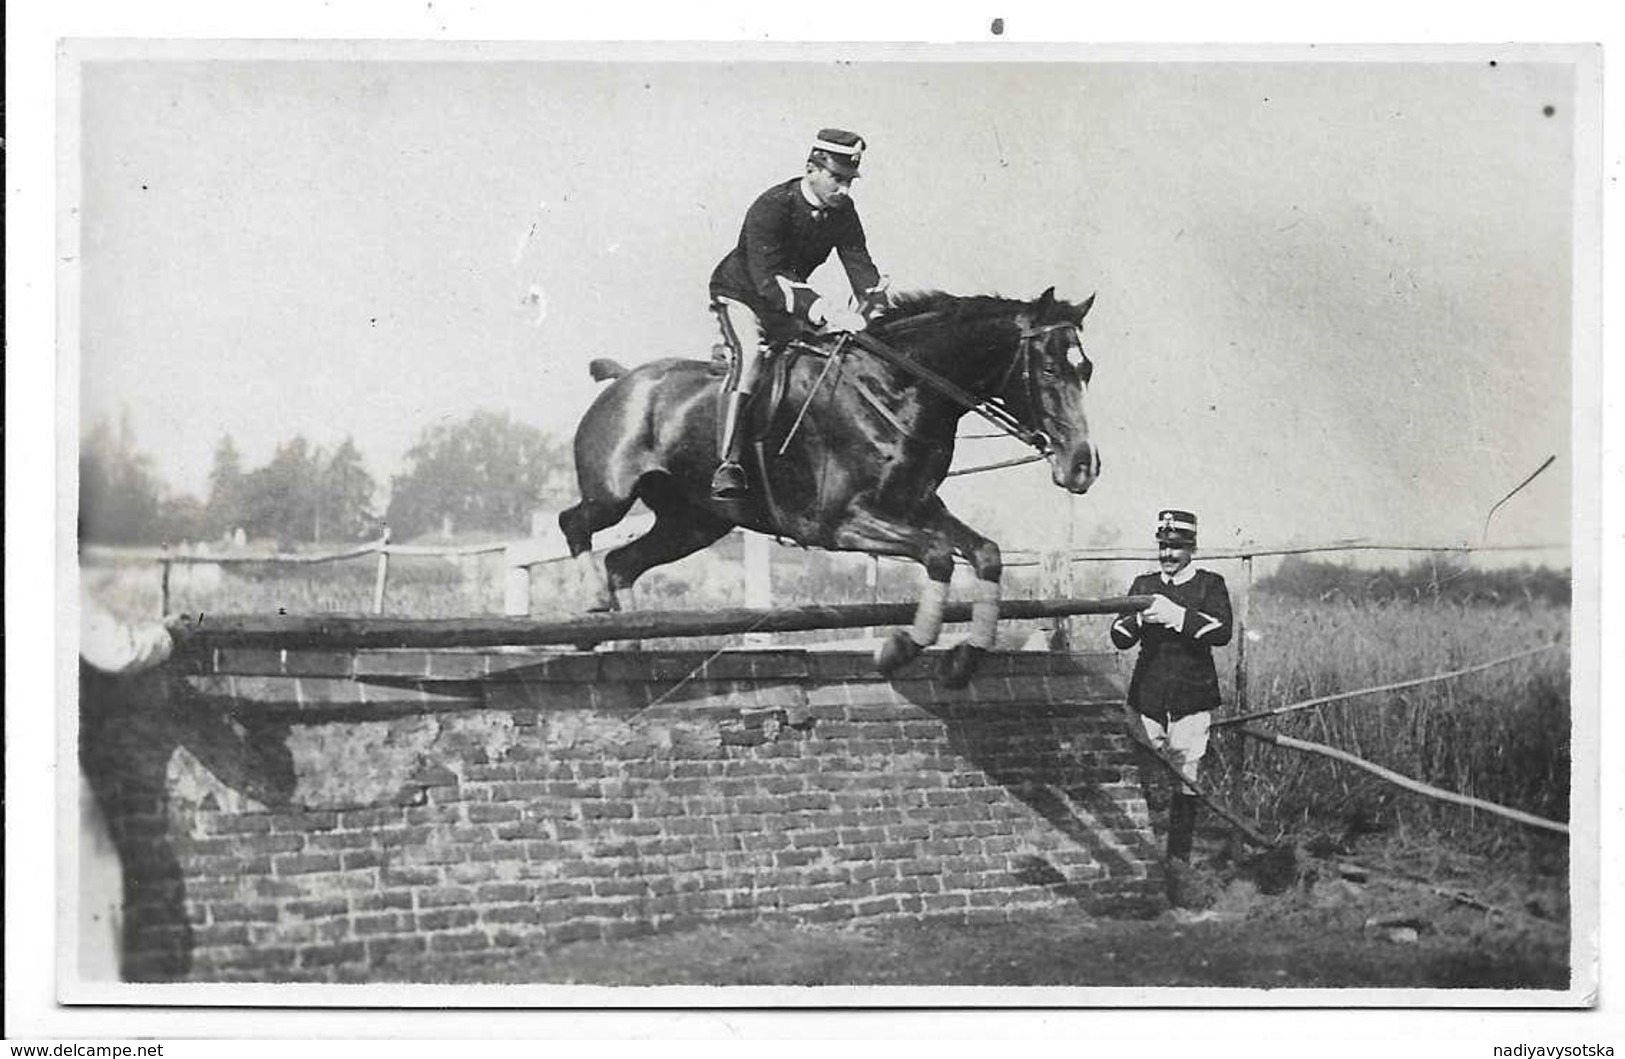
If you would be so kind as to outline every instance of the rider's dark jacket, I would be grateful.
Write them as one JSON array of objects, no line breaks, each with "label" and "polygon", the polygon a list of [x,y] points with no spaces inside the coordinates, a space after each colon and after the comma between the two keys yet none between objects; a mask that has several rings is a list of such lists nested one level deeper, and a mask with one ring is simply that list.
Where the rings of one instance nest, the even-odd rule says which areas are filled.
[{"label": "rider's dark jacket", "polygon": [[808,310],[818,296],[806,279],[836,250],[855,292],[865,291],[879,282],[879,273],[868,252],[864,230],[857,211],[850,199],[829,208],[816,208],[801,191],[799,177],[776,185],[759,196],[748,210],[736,245],[714,270],[710,282],[711,297],[730,297],[753,308],[770,334],[788,325],[792,317],[806,318]]},{"label": "rider's dark jacket", "polygon": [[1163,595],[1185,608],[1185,619],[1179,629],[1142,622],[1139,613],[1120,616],[1110,627],[1111,642],[1121,650],[1140,644],[1140,650],[1129,686],[1129,704],[1142,714],[1163,723],[1219,706],[1221,697],[1211,649],[1228,644],[1232,636],[1232,608],[1223,577],[1206,570],[1197,570],[1182,584],[1169,582],[1159,571],[1136,576],[1129,589],[1129,595]]}]

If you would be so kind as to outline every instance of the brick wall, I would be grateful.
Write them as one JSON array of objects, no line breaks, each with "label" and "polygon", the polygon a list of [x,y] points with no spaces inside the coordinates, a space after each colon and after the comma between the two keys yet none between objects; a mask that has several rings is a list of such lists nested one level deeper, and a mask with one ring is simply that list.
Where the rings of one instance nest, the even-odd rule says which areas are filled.
[{"label": "brick wall", "polygon": [[866,655],[809,651],[565,654],[497,650],[337,653],[221,650],[132,683],[85,676],[81,760],[110,820],[126,869],[126,975],[138,979],[250,980],[381,980],[408,963],[671,930],[717,920],[841,921],[884,916],[949,915],[977,921],[1060,904],[1088,911],[1149,898],[1158,888],[1156,853],[1129,743],[1120,733],[1121,689],[1108,659],[1088,655],[994,654],[968,690],[950,691],[933,679],[929,660],[892,683],[877,679]]}]

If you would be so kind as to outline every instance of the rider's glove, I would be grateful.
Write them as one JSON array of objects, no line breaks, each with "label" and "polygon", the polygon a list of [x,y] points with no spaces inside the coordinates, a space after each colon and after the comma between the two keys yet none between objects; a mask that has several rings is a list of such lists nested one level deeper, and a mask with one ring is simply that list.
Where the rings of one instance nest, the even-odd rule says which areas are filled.
[{"label": "rider's glove", "polygon": [[824,324],[828,330],[839,332],[860,332],[865,330],[867,326],[867,321],[863,314],[855,310],[842,307],[834,307],[827,312],[824,318]]},{"label": "rider's glove", "polygon": [[895,303],[890,292],[890,278],[883,276],[876,284],[865,291],[860,301],[862,310],[867,314],[880,312],[894,307]]}]

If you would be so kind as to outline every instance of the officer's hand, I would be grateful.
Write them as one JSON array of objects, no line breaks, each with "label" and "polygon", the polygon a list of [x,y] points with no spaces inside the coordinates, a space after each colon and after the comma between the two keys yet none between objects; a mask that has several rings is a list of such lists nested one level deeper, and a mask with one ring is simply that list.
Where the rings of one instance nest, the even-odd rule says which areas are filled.
[{"label": "officer's hand", "polygon": [[1153,596],[1152,603],[1142,613],[1146,622],[1177,629],[1183,625],[1185,610],[1166,596],[1159,594]]}]

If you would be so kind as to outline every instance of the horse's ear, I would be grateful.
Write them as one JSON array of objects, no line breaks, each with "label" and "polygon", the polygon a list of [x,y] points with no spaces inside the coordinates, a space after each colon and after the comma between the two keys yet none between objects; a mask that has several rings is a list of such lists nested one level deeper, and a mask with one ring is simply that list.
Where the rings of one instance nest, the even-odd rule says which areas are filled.
[{"label": "horse's ear", "polygon": [[1034,306],[1037,311],[1040,318],[1042,318],[1043,313],[1051,307],[1055,301],[1055,289],[1052,285],[1044,291],[1035,302]]},{"label": "horse's ear", "polygon": [[1096,297],[1096,293],[1092,293],[1078,308],[1078,318],[1080,322],[1089,312],[1092,308]]}]

